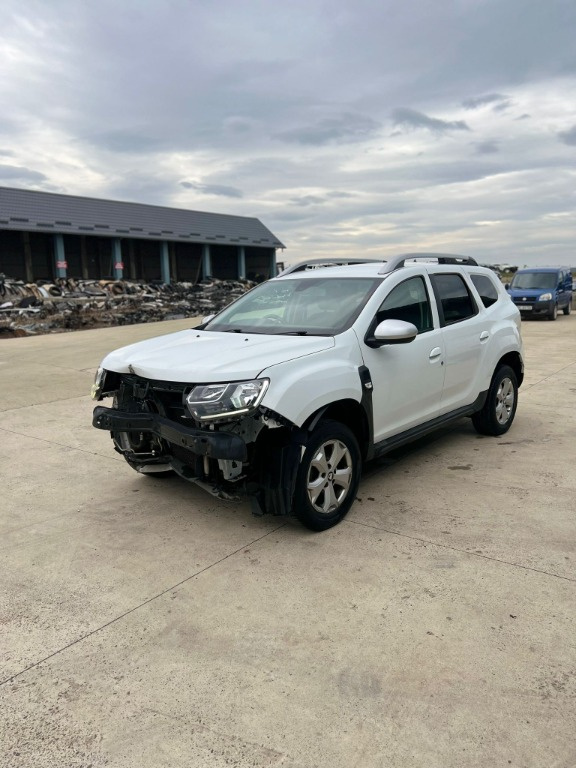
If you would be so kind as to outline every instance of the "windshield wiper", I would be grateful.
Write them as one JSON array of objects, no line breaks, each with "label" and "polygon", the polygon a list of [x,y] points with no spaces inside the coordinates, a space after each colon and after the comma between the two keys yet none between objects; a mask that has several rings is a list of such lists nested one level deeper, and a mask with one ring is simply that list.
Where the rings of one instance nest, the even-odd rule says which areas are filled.
[{"label": "windshield wiper", "polygon": [[298,330],[300,331],[283,332],[279,332],[274,335],[288,335],[303,336],[308,335],[309,332],[306,330]]}]

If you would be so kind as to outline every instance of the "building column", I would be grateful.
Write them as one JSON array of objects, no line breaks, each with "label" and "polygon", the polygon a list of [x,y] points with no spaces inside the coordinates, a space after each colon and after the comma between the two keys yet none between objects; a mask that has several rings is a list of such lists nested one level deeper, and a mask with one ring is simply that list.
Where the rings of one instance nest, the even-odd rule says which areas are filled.
[{"label": "building column", "polygon": [[271,249],[270,260],[270,278],[271,278],[275,277],[277,273],[276,256],[276,249],[272,248],[274,249]]},{"label": "building column", "polygon": [[81,234],[80,239],[81,265],[82,279],[89,279],[89,270],[87,254],[86,236]]},{"label": "building column", "polygon": [[161,279],[163,283],[168,284],[171,282],[170,275],[169,246],[167,241],[162,241],[160,244],[161,266]]},{"label": "building column", "polygon": [[130,239],[128,244],[129,252],[129,277],[134,280],[138,278],[136,266],[135,251],[135,247],[134,240]]},{"label": "building column", "polygon": [[246,268],[245,251],[244,246],[238,246],[238,279],[246,279]]},{"label": "building column", "polygon": [[204,244],[203,248],[202,257],[202,264],[203,278],[206,278],[211,275],[212,271],[210,248],[209,244]]},{"label": "building column", "polygon": [[123,280],[123,275],[124,265],[122,259],[122,251],[121,242],[120,238],[113,238],[112,243],[112,257],[114,270],[113,272],[115,280]]},{"label": "building column", "polygon": [[67,275],[67,263],[65,255],[64,241],[62,234],[54,234],[54,261],[56,278],[61,278],[66,279]]},{"label": "building column", "polygon": [[177,261],[176,254],[175,244],[170,242],[169,246],[170,260],[170,270],[171,278],[175,281],[173,282],[178,282],[179,278]]},{"label": "building column", "polygon": [[33,282],[34,278],[33,274],[32,259],[29,232],[27,231],[22,231],[22,235],[24,254],[25,265],[26,279],[28,283]]}]

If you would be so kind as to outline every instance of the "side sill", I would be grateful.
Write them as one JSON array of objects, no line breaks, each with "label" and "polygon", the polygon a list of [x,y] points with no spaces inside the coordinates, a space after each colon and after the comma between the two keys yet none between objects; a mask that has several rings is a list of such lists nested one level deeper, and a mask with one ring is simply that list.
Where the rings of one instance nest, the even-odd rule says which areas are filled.
[{"label": "side sill", "polygon": [[374,446],[374,457],[379,457],[403,445],[418,439],[446,425],[463,417],[470,416],[482,409],[487,398],[488,390],[480,393],[476,400],[471,405],[462,407],[410,429],[376,443]]}]

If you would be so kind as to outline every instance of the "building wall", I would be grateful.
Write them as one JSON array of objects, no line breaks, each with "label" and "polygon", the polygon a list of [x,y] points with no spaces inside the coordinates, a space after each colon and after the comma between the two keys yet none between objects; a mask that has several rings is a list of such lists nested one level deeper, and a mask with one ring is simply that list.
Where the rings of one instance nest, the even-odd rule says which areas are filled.
[{"label": "building wall", "polygon": [[[55,241],[56,234],[0,229],[0,271],[8,277],[26,281],[53,280],[62,275],[63,268],[57,269]],[[205,275],[203,266],[205,245],[200,243],[168,242],[168,262],[171,281],[197,282],[207,276],[223,279],[236,279],[239,275],[241,250],[239,246],[208,243],[210,264],[209,275]],[[113,279],[118,276],[114,238],[104,236],[63,234],[62,239],[66,264],[65,271],[66,277],[77,279]],[[121,238],[122,276],[129,279],[148,281],[162,280],[162,241],[133,238]],[[262,280],[274,275],[275,249],[267,247],[244,247],[245,276],[249,279]]]}]

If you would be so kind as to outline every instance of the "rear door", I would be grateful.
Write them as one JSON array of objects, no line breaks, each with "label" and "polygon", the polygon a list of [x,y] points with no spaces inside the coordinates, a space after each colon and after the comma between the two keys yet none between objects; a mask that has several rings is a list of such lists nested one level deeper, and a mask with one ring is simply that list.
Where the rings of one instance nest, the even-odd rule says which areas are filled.
[{"label": "rear door", "polygon": [[471,404],[475,401],[481,389],[482,374],[491,332],[491,321],[487,314],[477,303],[463,274],[459,273],[430,273],[440,317],[444,350],[444,383],[440,406],[440,415]]}]

